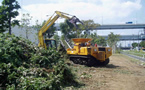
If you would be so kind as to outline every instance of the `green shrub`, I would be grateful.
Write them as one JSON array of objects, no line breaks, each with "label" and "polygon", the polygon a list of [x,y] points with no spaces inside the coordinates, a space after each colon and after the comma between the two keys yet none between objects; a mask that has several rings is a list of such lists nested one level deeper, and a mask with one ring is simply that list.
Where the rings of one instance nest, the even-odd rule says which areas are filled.
[{"label": "green shrub", "polygon": [[56,89],[60,89],[65,85],[74,81],[75,80],[75,76],[72,73],[69,67],[64,63],[64,59],[59,57],[61,56],[59,52],[53,49],[47,50],[40,48],[33,44],[29,41],[23,38],[14,36],[15,35],[1,34],[0,35],[0,87],[5,89],[14,90],[36,90],[34,89],[41,90]]}]

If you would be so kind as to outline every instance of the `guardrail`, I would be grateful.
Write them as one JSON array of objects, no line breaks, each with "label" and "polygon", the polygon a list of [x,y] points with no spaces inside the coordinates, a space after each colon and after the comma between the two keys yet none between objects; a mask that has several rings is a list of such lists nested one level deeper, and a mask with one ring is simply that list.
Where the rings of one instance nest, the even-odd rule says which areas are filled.
[{"label": "guardrail", "polygon": [[144,61],[145,61],[145,54],[142,54],[130,52],[122,52],[120,53],[131,57],[137,59]]},{"label": "guardrail", "polygon": [[125,53],[135,55],[140,57],[145,58],[145,54],[141,54],[132,52],[127,52]]}]

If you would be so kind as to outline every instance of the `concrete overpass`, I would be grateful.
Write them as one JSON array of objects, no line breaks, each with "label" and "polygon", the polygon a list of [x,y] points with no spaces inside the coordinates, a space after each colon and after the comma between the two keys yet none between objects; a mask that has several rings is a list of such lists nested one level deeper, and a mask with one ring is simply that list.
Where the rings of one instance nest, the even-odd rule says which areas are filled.
[{"label": "concrete overpass", "polygon": [[[145,24],[111,24],[109,25],[101,25],[95,28],[94,30],[108,30],[113,29],[111,30],[122,29],[144,29],[145,31]],[[55,24],[56,30],[59,31],[60,31],[60,27],[59,24]]]},{"label": "concrete overpass", "polygon": [[145,24],[113,24],[115,25],[111,24],[113,25],[109,24],[111,25],[101,25],[94,30],[104,30],[117,29],[144,29],[145,31]]},{"label": "concrete overpass", "polygon": [[[145,35],[143,34],[139,35],[121,35],[119,38],[120,42],[121,41],[134,40],[145,40]],[[108,36],[101,36],[104,37],[107,41],[108,37]]]},{"label": "concrete overpass", "polygon": [[[143,29],[144,31],[144,33],[139,35],[122,35],[118,38],[122,41],[125,40],[145,40],[145,24],[112,24],[108,25],[101,25],[94,30],[111,30],[109,29],[113,30],[126,29]],[[109,38],[107,37],[109,36],[102,36],[106,38],[105,39]]]},{"label": "concrete overpass", "polygon": [[[109,25],[101,25],[94,29],[95,30],[111,30],[109,29],[113,30],[126,29],[143,29],[144,31],[144,33],[140,35],[121,35],[119,39],[122,40],[145,40],[145,24],[111,24]],[[56,25],[57,30],[59,31],[60,29],[59,25]],[[108,36],[107,36],[102,36],[105,37],[107,40]]]}]

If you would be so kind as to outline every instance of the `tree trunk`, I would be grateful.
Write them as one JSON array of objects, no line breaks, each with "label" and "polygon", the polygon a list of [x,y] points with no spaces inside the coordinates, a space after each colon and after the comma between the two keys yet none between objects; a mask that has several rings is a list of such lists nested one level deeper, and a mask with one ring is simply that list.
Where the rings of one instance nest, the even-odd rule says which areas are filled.
[{"label": "tree trunk", "polygon": [[115,54],[116,49],[114,44],[112,47],[112,53]]},{"label": "tree trunk", "polygon": [[116,45],[114,45],[114,55],[116,52]]}]

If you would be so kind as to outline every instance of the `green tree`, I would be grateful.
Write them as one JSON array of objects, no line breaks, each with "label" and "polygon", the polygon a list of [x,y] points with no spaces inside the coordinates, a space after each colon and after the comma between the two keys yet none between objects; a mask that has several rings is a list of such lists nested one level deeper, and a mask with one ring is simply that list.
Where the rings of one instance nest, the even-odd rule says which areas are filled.
[{"label": "green tree", "polygon": [[17,18],[15,17],[19,15],[19,14],[17,10],[20,9],[20,6],[16,0],[3,0],[2,3],[2,7],[1,5],[2,9],[1,7],[0,12],[2,12],[2,14],[5,14],[1,16],[0,19],[1,21],[0,22],[2,22],[3,23],[2,26],[3,27],[4,24],[4,28],[2,28],[2,32],[3,31],[5,31],[5,30],[8,26],[9,30],[9,34],[11,34],[11,25],[15,26],[13,25],[19,25],[19,21],[18,20],[14,20],[14,18]]},{"label": "green tree", "polygon": [[140,44],[140,46],[145,48],[145,41],[141,41]]},{"label": "green tree", "polygon": [[[45,33],[45,38],[52,38],[50,37],[54,36],[55,30],[56,32],[56,27],[54,27],[55,23],[53,24],[52,25]],[[44,22],[46,22],[45,20]],[[42,25],[44,25],[43,23]]]},{"label": "green tree", "polygon": [[119,42],[119,36],[121,35],[116,35],[112,32],[108,35],[108,39],[107,42],[110,47],[112,47],[113,51],[114,54],[116,51],[116,47],[118,40]]},{"label": "green tree", "polygon": [[96,44],[100,46],[107,46],[107,42],[104,37],[100,36],[96,36],[98,35],[95,33],[92,34],[88,36],[88,38],[92,38],[92,39],[91,43],[94,44]]},{"label": "green tree", "polygon": [[0,33],[1,33],[5,32],[8,27],[7,23],[6,25],[5,22],[6,20],[7,22],[7,15],[6,17],[5,13],[6,15],[5,8],[4,6],[0,6]]},{"label": "green tree", "polygon": [[134,42],[133,44],[132,42],[132,47],[134,48],[138,46],[138,43]]},{"label": "green tree", "polygon": [[[42,24],[39,24],[39,21],[37,19],[35,22],[35,26],[34,24],[33,27],[36,31],[37,29],[37,32],[41,29],[42,25],[44,25],[44,23]],[[39,33],[37,33],[37,34],[38,34]]]},{"label": "green tree", "polygon": [[56,41],[57,45],[58,46],[60,38],[58,35],[58,33],[55,33],[53,37]]},{"label": "green tree", "polygon": [[[45,39],[46,38],[50,38],[54,36],[56,30],[55,23],[53,24],[52,25],[44,34]],[[36,20],[35,22],[35,26],[34,24],[33,27],[36,31],[37,29],[37,31],[36,35],[38,36],[38,34],[42,27],[45,25],[46,21],[43,21],[42,25],[41,23],[40,25],[38,20]]]},{"label": "green tree", "polygon": [[35,23],[35,25],[33,25],[34,30],[38,31],[36,32],[34,37],[35,38],[35,42],[38,42],[38,33],[42,26],[43,25],[39,23],[39,20],[36,20]]},{"label": "green tree", "polygon": [[102,46],[107,46],[107,42],[104,37],[100,36],[99,35],[95,41],[96,44],[97,42],[97,45]]},{"label": "green tree", "polygon": [[62,32],[62,34],[65,35],[63,36],[68,38],[66,39],[76,38],[77,34],[77,32],[74,26],[72,25],[74,24],[72,24],[66,20],[65,21],[64,23],[60,23],[60,28]]},{"label": "green tree", "polygon": [[[92,39],[91,43],[94,44],[96,43],[97,35],[98,34],[94,33],[90,35],[89,34],[88,38],[92,38]],[[84,38],[85,38],[85,37],[84,36]]]},{"label": "green tree", "polygon": [[92,20],[82,20],[83,25],[81,27],[82,30],[85,30],[83,36],[83,37],[87,38],[85,37],[89,37],[87,36],[90,35],[90,31],[88,30],[94,30],[97,26],[101,26],[98,24],[97,24]]},{"label": "green tree", "polygon": [[[71,40],[72,38],[75,38],[78,37],[79,34],[81,33],[81,30],[77,31],[77,29],[75,27],[72,23],[68,22],[66,19],[63,23],[60,23],[60,29],[62,33],[61,39],[62,41],[65,46],[67,48],[67,47],[70,47],[68,45],[69,44],[71,47],[72,43]],[[66,43],[67,40],[67,43]],[[67,43],[69,43],[67,44]],[[79,26],[78,27],[79,27]]]},{"label": "green tree", "polygon": [[31,14],[26,13],[28,14],[24,14],[22,15],[21,24],[20,26],[25,29],[26,37],[28,40],[28,35],[30,32],[32,28],[30,25],[31,19],[32,21],[32,16],[29,15]]}]

